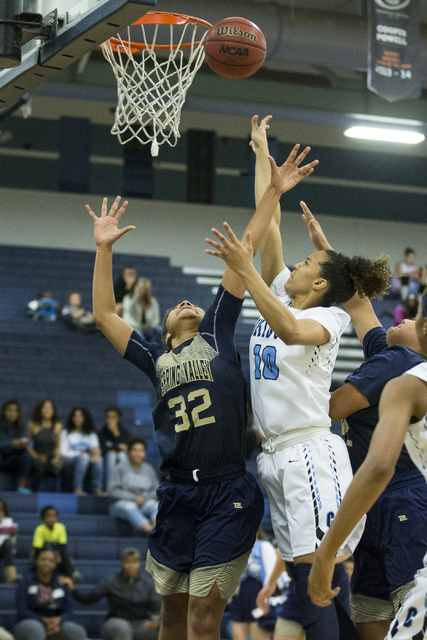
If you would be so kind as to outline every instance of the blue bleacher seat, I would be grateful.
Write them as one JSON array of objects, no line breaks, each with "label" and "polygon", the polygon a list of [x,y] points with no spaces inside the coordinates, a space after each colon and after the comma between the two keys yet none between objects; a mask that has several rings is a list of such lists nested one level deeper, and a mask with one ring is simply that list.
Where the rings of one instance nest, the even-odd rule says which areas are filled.
[{"label": "blue bleacher seat", "polygon": [[13,476],[10,474],[4,472],[0,472],[0,490],[1,492],[8,491],[12,491],[16,489],[17,485],[17,478]]}]

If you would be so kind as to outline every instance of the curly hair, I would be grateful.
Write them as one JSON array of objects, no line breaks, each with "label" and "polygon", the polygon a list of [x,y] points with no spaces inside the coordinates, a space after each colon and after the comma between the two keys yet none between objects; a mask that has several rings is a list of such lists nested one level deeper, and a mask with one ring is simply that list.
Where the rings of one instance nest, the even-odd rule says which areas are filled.
[{"label": "curly hair", "polygon": [[378,259],[370,260],[360,256],[348,257],[332,250],[325,250],[328,260],[320,263],[320,276],[326,279],[328,283],[328,287],[321,301],[321,306],[329,307],[335,304],[341,304],[346,302],[357,292],[360,297],[374,298],[379,297],[386,293],[390,286],[389,282],[390,276],[389,257],[383,254]]},{"label": "curly hair", "polygon": [[95,432],[95,424],[92,415],[88,409],[84,407],[74,407],[71,411],[68,417],[66,425],[66,429],[68,433],[74,432],[75,428],[73,417],[76,411],[81,411],[83,415],[84,420],[81,431],[83,434],[88,435]]},{"label": "curly hair", "polygon": [[35,405],[32,414],[32,421],[36,424],[42,425],[41,424],[43,420],[42,415],[42,411],[44,404],[48,402],[52,405],[53,410],[53,414],[50,420],[53,427],[58,420],[57,415],[57,409],[55,404],[52,400],[48,399],[43,399]]}]

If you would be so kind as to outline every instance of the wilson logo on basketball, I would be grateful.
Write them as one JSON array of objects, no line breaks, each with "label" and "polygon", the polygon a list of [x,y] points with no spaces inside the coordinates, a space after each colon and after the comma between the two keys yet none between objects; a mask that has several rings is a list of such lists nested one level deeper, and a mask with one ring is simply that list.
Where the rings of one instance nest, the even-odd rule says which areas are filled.
[{"label": "wilson logo on basketball", "polygon": [[250,32],[244,31],[237,26],[232,27],[223,26],[217,29],[217,36],[223,37],[228,36],[237,36],[246,38],[254,42],[258,41],[257,40],[257,36]]},{"label": "wilson logo on basketball", "polygon": [[248,57],[249,53],[247,48],[229,46],[227,45],[221,45],[219,52],[219,53],[223,53],[229,55],[243,56]]}]

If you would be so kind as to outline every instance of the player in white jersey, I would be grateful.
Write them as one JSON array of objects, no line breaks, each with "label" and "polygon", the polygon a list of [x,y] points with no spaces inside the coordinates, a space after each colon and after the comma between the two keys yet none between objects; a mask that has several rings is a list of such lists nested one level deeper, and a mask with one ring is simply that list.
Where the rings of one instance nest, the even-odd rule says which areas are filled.
[{"label": "player in white jersey", "polygon": [[[313,606],[307,594],[307,580],[315,550],[331,523],[352,477],[351,467],[345,444],[340,437],[331,433],[329,413],[329,389],[340,338],[349,321],[349,316],[335,305],[348,301],[357,292],[370,298],[384,293],[388,289],[389,270],[386,258],[373,261],[359,257],[349,258],[331,249],[316,251],[295,266],[292,273],[285,265],[282,250],[279,206],[260,246],[262,276],[253,266],[250,234],[245,234],[243,242],[239,242],[227,223],[223,223],[230,239],[216,230],[212,230],[219,241],[207,240],[214,249],[207,252],[223,259],[242,279],[261,314],[253,333],[250,344],[252,405],[256,427],[262,435],[263,451],[258,458],[258,471],[269,497],[273,528],[281,554],[294,578],[307,640],[338,640],[338,615],[331,611],[326,612]],[[252,145],[256,155],[256,201],[260,200],[269,180],[268,148],[266,134],[269,116],[259,125],[256,116],[252,121]],[[342,556],[351,555],[363,531],[363,522],[342,548]],[[310,234],[312,225],[306,220]]]},{"label": "player in white jersey", "polygon": [[[373,435],[367,457],[355,475],[334,521],[316,553],[309,581],[309,595],[314,603],[322,607],[328,607],[337,593],[337,589],[331,589],[331,578],[337,550],[364,513],[368,511],[386,487],[392,476],[404,443],[412,459],[427,480],[427,363],[421,363],[409,370],[403,375],[388,382],[382,394],[379,407],[379,421]],[[423,567],[415,576],[415,587],[411,590],[390,627],[386,640],[421,640],[427,636],[427,553]],[[416,328],[423,358],[427,358],[427,295],[426,292],[420,302],[416,322]]]}]

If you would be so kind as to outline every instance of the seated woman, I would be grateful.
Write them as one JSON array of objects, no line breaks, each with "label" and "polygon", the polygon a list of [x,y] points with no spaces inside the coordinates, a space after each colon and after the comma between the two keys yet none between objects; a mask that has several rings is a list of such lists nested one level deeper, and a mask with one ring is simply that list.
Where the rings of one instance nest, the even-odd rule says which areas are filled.
[{"label": "seated woman", "polygon": [[28,440],[25,436],[23,429],[21,410],[19,403],[15,400],[8,400],[3,405],[0,414],[0,471],[17,477],[18,481],[18,491],[21,493],[30,493],[31,491],[27,488],[27,484],[32,468],[32,462],[31,457],[27,449],[28,445]]},{"label": "seated woman", "polygon": [[146,278],[139,278],[136,283],[132,293],[127,293],[123,298],[123,320],[140,333],[149,342],[156,342],[161,343],[160,311],[157,299],[152,296],[151,289],[151,281]]},{"label": "seated woman", "polygon": [[6,583],[11,583],[15,582],[21,578],[17,573],[14,563],[14,548],[16,541],[16,536],[18,529],[17,525],[10,516],[8,506],[4,499],[0,499],[0,560],[4,560],[4,572]]},{"label": "seated woman", "polygon": [[159,480],[153,467],[145,461],[146,455],[146,439],[134,437],[129,443],[127,456],[125,460],[114,466],[108,486],[108,493],[114,500],[109,509],[109,514],[120,520],[126,520],[138,531],[146,534],[151,532],[155,524],[158,507],[156,492],[159,485]]},{"label": "seated woman", "polygon": [[105,479],[105,484],[107,487],[111,475],[111,471],[115,464],[127,459],[127,445],[130,439],[130,433],[122,426],[121,421],[122,411],[117,407],[110,407],[105,409],[105,424],[98,434],[102,456],[104,461]]},{"label": "seated woman", "polygon": [[92,490],[98,495],[105,495],[102,490],[103,472],[103,462],[100,451],[99,440],[95,430],[93,418],[89,410],[83,407],[76,407],[71,410],[65,428],[61,433],[60,449],[64,462],[64,476],[72,474],[72,482],[74,493],[78,495],[87,495],[82,488],[87,471],[91,468],[91,478]]},{"label": "seated woman", "polygon": [[51,550],[41,550],[35,561],[35,570],[28,573],[18,584],[16,595],[16,603],[18,623],[15,625],[13,633],[16,640],[43,640],[50,638],[57,640],[85,640],[87,636],[85,629],[81,626],[72,621],[72,600],[68,585],[60,583],[56,570],[56,553]]},{"label": "seated woman", "polygon": [[32,417],[27,426],[30,443],[28,450],[33,460],[34,469],[33,482],[33,490],[38,492],[45,476],[58,476],[61,467],[60,444],[62,425],[57,418],[57,410],[54,402],[46,399],[37,403],[33,410]]}]

